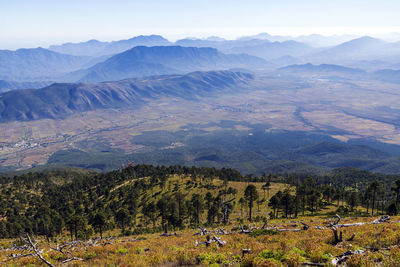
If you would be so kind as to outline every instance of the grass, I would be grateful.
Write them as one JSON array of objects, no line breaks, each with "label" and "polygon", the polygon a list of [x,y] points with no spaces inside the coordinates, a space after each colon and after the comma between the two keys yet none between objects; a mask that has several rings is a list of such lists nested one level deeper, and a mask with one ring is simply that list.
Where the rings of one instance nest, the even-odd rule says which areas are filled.
[{"label": "grass", "polygon": [[[377,225],[372,224],[356,227],[342,228],[344,238],[348,238],[353,232],[357,234],[352,242],[345,241],[337,245],[332,245],[332,233],[330,229],[320,230],[314,229],[315,226],[328,224],[326,218],[320,217],[307,217],[302,219],[311,226],[309,230],[298,232],[282,232],[272,235],[268,234],[253,236],[242,234],[221,235],[221,239],[227,242],[225,246],[219,247],[214,243],[208,247],[202,245],[196,246],[194,241],[205,241],[205,236],[192,235],[198,230],[184,230],[179,232],[180,236],[161,237],[157,234],[147,234],[145,240],[129,241],[136,237],[125,237],[116,239],[113,244],[91,247],[80,246],[72,252],[73,256],[83,259],[78,261],[73,261],[73,266],[199,266],[297,266],[302,262],[320,262],[329,266],[330,261],[334,255],[339,255],[349,250],[372,248],[364,254],[351,256],[348,262],[348,266],[398,266],[400,262],[400,224],[396,222]],[[39,239],[39,248],[43,250],[43,256],[54,264],[58,264],[70,256],[51,250],[44,239]],[[41,265],[40,261],[33,257],[27,257],[7,261],[6,266],[18,266]],[[365,221],[372,221],[374,218],[344,218],[344,221],[354,222]],[[293,220],[271,220],[269,224],[293,224]],[[11,252],[6,250],[0,250],[0,261],[5,261]],[[5,248],[10,246],[11,240],[3,240],[0,244]],[[242,248],[250,249],[251,253],[242,258]],[[392,218],[397,221],[400,218]],[[227,229],[233,228],[228,225]]]}]

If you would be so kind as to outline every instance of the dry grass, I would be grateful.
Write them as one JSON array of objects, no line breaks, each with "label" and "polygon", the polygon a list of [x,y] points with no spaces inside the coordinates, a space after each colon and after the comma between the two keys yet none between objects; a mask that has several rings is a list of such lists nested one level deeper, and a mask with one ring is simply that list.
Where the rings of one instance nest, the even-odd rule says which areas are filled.
[{"label": "dry grass", "polygon": [[[338,255],[346,251],[360,249],[367,250],[366,254],[349,257],[348,266],[398,266],[400,262],[400,223],[387,223],[379,225],[367,225],[355,227],[342,228],[344,238],[348,238],[352,233],[356,233],[355,239],[350,242],[345,241],[337,245],[332,245],[332,233],[330,229],[321,230],[313,229],[316,225],[323,225],[327,224],[327,219],[320,217],[309,217],[304,219],[311,227],[308,231],[294,232],[282,232],[276,235],[262,235],[255,238],[245,234],[235,234],[219,236],[228,243],[223,247],[219,247],[214,243],[209,247],[195,245],[195,241],[204,241],[205,236],[194,236],[195,230],[186,230],[179,232],[180,236],[161,237],[157,234],[152,234],[140,236],[146,240],[132,241],[127,240],[137,237],[126,237],[117,239],[114,243],[103,246],[87,247],[86,249],[82,246],[71,252],[76,257],[82,258],[84,261],[75,261],[69,266],[192,266],[196,265],[229,266],[297,266],[302,262],[319,262],[328,264],[334,255]],[[51,250],[45,242],[41,242],[39,246],[44,251],[43,255],[54,264],[59,264],[64,259],[70,257]],[[32,257],[8,260],[5,265],[18,266],[41,265],[40,261]],[[293,224],[292,220],[273,220],[269,223],[282,225]],[[0,261],[6,261],[11,252],[6,250],[0,250]],[[371,221],[373,218],[343,219],[349,222]],[[251,248],[251,253],[242,258],[241,253],[242,248]],[[11,240],[3,240],[0,245],[7,247],[11,245]],[[400,218],[392,218],[397,221]],[[149,251],[144,250],[149,247]]]}]

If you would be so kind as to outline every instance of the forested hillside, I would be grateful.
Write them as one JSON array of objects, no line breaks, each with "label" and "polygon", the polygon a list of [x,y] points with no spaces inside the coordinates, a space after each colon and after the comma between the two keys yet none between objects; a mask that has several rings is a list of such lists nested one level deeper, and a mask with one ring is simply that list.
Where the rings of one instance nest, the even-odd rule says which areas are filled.
[{"label": "forested hillside", "polygon": [[201,225],[224,225],[238,221],[263,221],[269,218],[294,218],[300,215],[309,215],[322,214],[336,211],[345,214],[367,215],[387,211],[392,214],[397,213],[400,188],[400,176],[375,174],[350,168],[337,169],[327,175],[322,176],[296,175],[262,175],[258,177],[251,175],[242,176],[237,170],[198,167],[136,165],[106,173],[101,173],[78,170],[68,170],[48,171],[40,173],[28,173],[18,176],[1,178],[0,205],[0,237],[15,237],[24,232],[54,237],[68,231],[72,239],[87,238],[97,233],[102,234],[105,230],[120,229],[122,234],[161,231],[166,229],[179,229]]}]

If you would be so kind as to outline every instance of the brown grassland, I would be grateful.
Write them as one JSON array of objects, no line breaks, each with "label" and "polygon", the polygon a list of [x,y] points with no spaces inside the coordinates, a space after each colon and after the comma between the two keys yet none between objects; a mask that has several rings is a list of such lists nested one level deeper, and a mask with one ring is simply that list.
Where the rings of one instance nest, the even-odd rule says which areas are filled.
[{"label": "brown grassland", "polygon": [[[38,237],[40,248],[44,257],[55,265],[64,265],[60,262],[72,256],[82,259],[63,264],[68,266],[207,266],[298,266],[305,262],[316,262],[330,265],[330,261],[335,255],[339,255],[349,250],[363,249],[367,253],[351,256],[347,261],[347,266],[400,266],[400,226],[398,222],[375,225],[371,224],[362,226],[343,228],[343,235],[346,239],[356,232],[356,236],[352,242],[345,241],[337,245],[332,245],[333,237],[331,229],[318,230],[313,227],[328,224],[326,217],[318,217],[295,218],[296,223],[301,220],[310,225],[310,229],[306,231],[294,232],[281,232],[275,235],[262,235],[255,237],[244,234],[236,233],[228,235],[219,235],[227,244],[219,248],[215,242],[208,247],[201,245],[196,246],[196,241],[205,241],[205,236],[193,235],[198,230],[184,230],[178,232],[179,236],[164,237],[157,234],[152,234],[119,238],[112,240],[112,245],[104,240],[94,247],[81,245],[71,251],[71,254],[63,254],[50,248],[56,244],[49,245]],[[0,259],[6,266],[31,266],[43,265],[39,258],[32,257],[26,257],[10,260],[9,253],[17,253],[6,249],[12,245],[13,240],[4,240],[0,242],[3,248],[0,252]],[[293,220],[272,220],[268,223],[272,225],[277,224],[283,227],[296,224]],[[343,221],[350,222],[371,221],[373,218],[350,218]],[[242,257],[243,248],[252,250],[250,254]],[[225,229],[233,228],[229,226]]]}]

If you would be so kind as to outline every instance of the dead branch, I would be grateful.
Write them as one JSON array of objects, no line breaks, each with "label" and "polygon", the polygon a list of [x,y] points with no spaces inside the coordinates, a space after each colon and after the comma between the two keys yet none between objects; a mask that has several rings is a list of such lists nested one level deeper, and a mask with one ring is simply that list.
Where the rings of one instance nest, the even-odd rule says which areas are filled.
[{"label": "dead branch", "polygon": [[265,229],[268,227],[268,222],[266,221],[261,228],[262,229],[264,230]]},{"label": "dead branch", "polygon": [[361,226],[365,224],[368,224],[366,223],[361,222],[359,223],[345,224],[336,225],[336,227],[346,227],[357,226]]},{"label": "dead branch", "polygon": [[218,246],[222,247],[223,246],[226,244],[226,241],[220,240],[222,239],[216,236],[214,236],[213,239],[216,243],[217,241]]},{"label": "dead branch", "polygon": [[380,217],[382,218],[377,219],[372,222],[372,224],[378,224],[388,222],[390,220],[390,216],[388,215],[384,215],[382,216]]},{"label": "dead branch", "polygon": [[61,262],[64,263],[62,264],[66,263],[76,260],[84,261],[83,260],[83,259],[75,257],[72,258],[68,259],[67,259]]},{"label": "dead branch", "polygon": [[207,234],[205,243],[207,247],[211,245],[212,241],[210,235],[208,235]]},{"label": "dead branch", "polygon": [[321,263],[306,262],[301,263],[302,266],[325,266],[325,264]]},{"label": "dead branch", "polygon": [[305,224],[307,223],[302,222],[301,223],[303,226],[303,230],[308,230],[309,229],[309,225]]},{"label": "dead branch", "polygon": [[207,229],[203,228],[200,226],[199,227],[200,232],[193,234],[196,235],[207,235],[208,233]]},{"label": "dead branch", "polygon": [[345,227],[360,226],[369,224],[373,224],[390,223],[389,220],[390,220],[390,216],[386,215],[384,215],[378,219],[375,220],[371,222],[361,222],[345,224],[339,224],[340,220],[341,220],[340,216],[336,214],[337,219],[334,223],[332,220],[329,220],[329,225],[325,227],[323,226],[317,226],[313,228],[315,229],[322,230],[328,228],[333,227],[333,226],[337,228]]},{"label": "dead branch", "polygon": [[338,232],[338,231],[337,227],[333,226],[331,228],[332,232],[333,230],[334,239],[333,244],[335,245],[343,241],[342,236],[342,232],[341,230],[339,235]]},{"label": "dead branch", "polygon": [[327,227],[330,227],[338,225],[339,221],[340,223],[341,218],[338,214],[334,215],[336,216],[337,220],[336,222],[332,222],[332,220],[329,220],[329,226]]},{"label": "dead branch", "polygon": [[247,234],[251,233],[253,231],[249,228],[250,229],[243,229],[245,228],[241,225],[239,226],[240,230],[240,233]]},{"label": "dead branch", "polygon": [[9,256],[12,258],[18,258],[30,256],[34,256],[34,255],[33,253],[29,253],[27,254],[10,254]]},{"label": "dead branch", "polygon": [[251,249],[242,249],[242,257],[246,256],[244,255],[247,254],[251,253]]},{"label": "dead branch", "polygon": [[220,228],[216,231],[217,234],[224,235],[228,234],[224,229]]},{"label": "dead branch", "polygon": [[351,237],[346,240],[347,241],[353,241],[356,235],[354,232]]},{"label": "dead branch", "polygon": [[206,237],[206,241],[202,242],[195,241],[195,246],[201,245],[205,244],[207,248],[209,246],[214,242],[216,242],[218,246],[222,247],[223,246],[226,244],[226,241],[224,241],[220,238],[216,236],[215,235],[212,239],[210,235],[207,235]]},{"label": "dead branch", "polygon": [[[300,223],[304,226],[302,228],[298,228],[290,229],[291,228],[281,229],[277,228],[275,229],[279,232],[284,232],[289,231],[294,232],[305,231],[309,229],[309,225],[303,222]],[[298,225],[293,225],[296,226]]]},{"label": "dead branch", "polygon": [[276,229],[276,231],[281,232],[298,232],[303,230],[304,229],[297,228],[295,229]]},{"label": "dead branch", "polygon": [[362,250],[357,250],[355,251],[348,251],[342,254],[337,256],[333,259],[332,259],[331,263],[336,266],[338,266],[346,261],[349,257],[349,256],[357,254],[362,254],[366,252]]},{"label": "dead branch", "polygon": [[30,245],[34,252],[35,252],[36,256],[38,256],[45,264],[49,266],[54,267],[54,265],[47,261],[41,254],[37,249],[36,244],[33,243],[28,233],[26,233],[26,238],[24,239],[23,237],[24,242],[25,242]]}]

